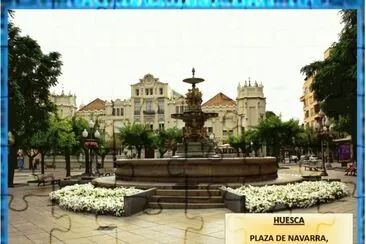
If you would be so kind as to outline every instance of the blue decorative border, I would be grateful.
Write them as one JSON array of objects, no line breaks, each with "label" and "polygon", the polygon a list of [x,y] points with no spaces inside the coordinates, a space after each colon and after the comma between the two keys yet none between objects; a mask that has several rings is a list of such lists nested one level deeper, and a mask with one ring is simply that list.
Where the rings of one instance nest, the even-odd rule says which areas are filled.
[{"label": "blue decorative border", "polygon": [[358,23],[357,38],[357,87],[358,91],[357,102],[357,128],[358,132],[357,137],[357,160],[358,164],[357,183],[357,222],[358,228],[357,239],[357,243],[364,243],[364,231],[365,223],[364,206],[365,202],[364,197],[365,190],[364,179],[365,170],[364,165],[364,93],[364,60],[365,56],[364,51],[364,0],[52,0],[14,0],[12,1],[6,0],[1,2],[1,81],[0,85],[1,91],[1,104],[0,109],[1,119],[0,123],[1,145],[0,151],[1,163],[1,243],[7,243],[8,237],[8,230],[7,195],[8,191],[7,182],[7,168],[8,120],[8,88],[7,84],[8,76],[7,72],[8,68],[7,29],[8,18],[7,9],[357,9],[357,19]]},{"label": "blue decorative border", "polygon": [[365,18],[364,7],[363,5],[361,9],[362,10],[358,9],[357,14],[357,21],[358,25],[357,32],[357,160],[357,220],[357,224],[358,228],[357,237],[357,243],[364,243],[365,239],[365,164],[365,153],[365,140],[364,142],[365,134],[365,113],[365,86],[364,88],[365,80],[365,31],[364,22]]}]

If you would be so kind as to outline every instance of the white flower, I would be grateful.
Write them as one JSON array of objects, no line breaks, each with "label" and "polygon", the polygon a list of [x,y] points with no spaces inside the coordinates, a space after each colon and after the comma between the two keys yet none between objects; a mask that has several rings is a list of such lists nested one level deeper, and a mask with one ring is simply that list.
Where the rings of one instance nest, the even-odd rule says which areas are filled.
[{"label": "white flower", "polygon": [[91,183],[87,184],[67,186],[59,190],[49,193],[49,198],[53,201],[58,203],[60,207],[66,209],[74,211],[84,211],[96,213],[101,214],[113,214],[120,217],[123,213],[124,200],[124,196],[132,195],[142,191],[133,187],[127,188],[120,187],[112,189],[95,187]]},{"label": "white flower", "polygon": [[249,185],[240,187],[235,189],[228,187],[222,187],[221,189],[240,195],[244,195],[246,200],[246,204],[245,206],[249,212],[265,212],[269,211],[278,204],[284,205],[290,208],[307,208],[317,204],[335,200],[336,199],[341,198],[349,194],[348,188],[344,183],[338,182],[314,181],[316,182],[303,182],[294,184],[280,185],[274,185],[258,187]]}]

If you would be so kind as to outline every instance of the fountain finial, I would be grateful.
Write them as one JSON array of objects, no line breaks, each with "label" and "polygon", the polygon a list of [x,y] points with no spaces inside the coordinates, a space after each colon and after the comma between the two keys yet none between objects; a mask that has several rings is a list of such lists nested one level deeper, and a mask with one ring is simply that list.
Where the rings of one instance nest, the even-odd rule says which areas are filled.
[{"label": "fountain finial", "polygon": [[195,71],[194,66],[192,69],[192,74],[194,79]]}]

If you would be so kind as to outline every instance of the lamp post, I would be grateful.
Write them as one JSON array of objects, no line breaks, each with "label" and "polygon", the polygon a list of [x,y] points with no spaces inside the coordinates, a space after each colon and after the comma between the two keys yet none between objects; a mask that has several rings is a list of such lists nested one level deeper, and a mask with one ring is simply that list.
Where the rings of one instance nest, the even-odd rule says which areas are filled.
[{"label": "lamp post", "polygon": [[116,163],[117,159],[116,154],[116,141],[115,130],[115,126],[114,119],[112,122],[113,128],[112,127],[113,132],[112,130],[113,136],[113,168],[116,168]]},{"label": "lamp post", "polygon": [[250,142],[251,148],[252,153],[251,151],[252,157],[255,157],[255,153],[253,147],[253,141]]},{"label": "lamp post", "polygon": [[329,158],[329,137],[330,133],[329,129],[330,125],[329,120],[321,110],[319,113],[319,115],[314,122],[314,125],[313,125],[321,141],[322,164],[323,172],[322,170],[321,176],[326,176],[328,175],[326,170],[325,163],[324,143],[324,139],[328,140],[327,141],[328,156]]},{"label": "lamp post", "polygon": [[[88,150],[89,159],[89,163],[86,156],[85,159],[86,159],[85,166],[85,175],[89,176],[93,175],[92,172],[92,150],[98,147],[97,139],[101,138],[100,137],[100,134],[98,130],[97,129],[94,133],[94,139],[93,136],[93,132],[92,134],[95,125],[94,121],[90,120],[88,124],[90,132],[89,134],[85,128],[83,132],[82,131],[82,136],[85,138],[84,143],[85,148]],[[88,139],[88,135],[90,135],[89,137]]]}]

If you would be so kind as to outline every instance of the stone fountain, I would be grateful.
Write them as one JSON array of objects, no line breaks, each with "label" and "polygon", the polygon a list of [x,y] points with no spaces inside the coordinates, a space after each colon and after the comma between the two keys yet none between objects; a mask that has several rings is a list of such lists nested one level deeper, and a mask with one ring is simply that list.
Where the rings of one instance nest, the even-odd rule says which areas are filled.
[{"label": "stone fountain", "polygon": [[177,147],[176,158],[191,158],[218,157],[214,152],[214,146],[213,142],[208,139],[207,130],[204,126],[204,124],[207,119],[217,117],[219,113],[207,113],[203,112],[201,107],[202,99],[202,94],[196,86],[196,84],[204,81],[204,79],[194,77],[195,71],[193,67],[192,71],[193,77],[185,79],[182,81],[192,85],[192,89],[189,89],[186,95],[186,99],[187,107],[183,113],[179,114],[172,114],[171,117],[176,119],[180,119],[184,121],[185,125],[183,128],[183,136],[184,140],[183,143],[179,143]]},{"label": "stone fountain", "polygon": [[114,181],[111,186],[119,185],[119,181],[126,186],[126,182],[134,183],[139,182],[148,184],[154,182],[176,184],[190,184],[188,185],[203,183],[213,184],[220,183],[243,183],[257,181],[265,181],[277,179],[277,168],[276,159],[272,157],[227,158],[221,158],[214,153],[214,149],[213,142],[209,140],[204,124],[207,119],[217,117],[218,113],[207,113],[203,112],[201,107],[202,99],[202,94],[195,85],[205,80],[194,77],[195,71],[193,68],[193,77],[182,81],[193,85],[186,95],[187,110],[180,114],[172,114],[172,118],[181,119],[186,123],[183,129],[184,142],[178,145],[176,156],[170,158],[148,159],[124,159],[117,161],[117,167]]}]

